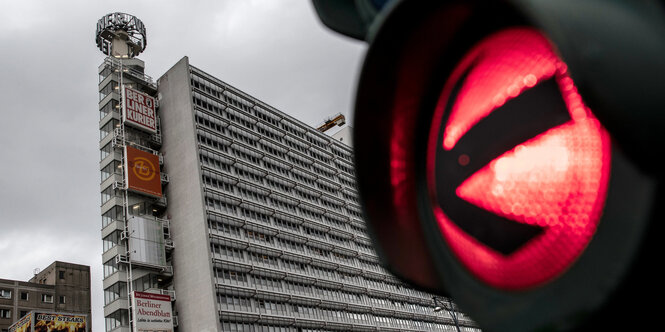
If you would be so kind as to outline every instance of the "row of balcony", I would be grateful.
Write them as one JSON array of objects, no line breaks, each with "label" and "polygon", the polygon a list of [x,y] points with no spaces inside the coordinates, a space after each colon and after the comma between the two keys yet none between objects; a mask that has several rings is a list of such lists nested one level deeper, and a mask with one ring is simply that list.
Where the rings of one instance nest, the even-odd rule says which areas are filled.
[{"label": "row of balcony", "polygon": [[[278,285],[267,285],[250,278],[246,281],[232,280],[226,278],[216,277],[216,281],[219,292],[259,299],[270,299],[282,301],[286,303],[320,306],[339,309],[346,309],[361,312],[382,312],[395,317],[412,317],[416,315],[425,318],[433,315],[434,308],[431,299],[402,299],[398,301],[390,299],[388,294],[384,293],[382,298],[372,293],[366,293],[350,295],[340,290],[323,291],[315,286],[320,284],[313,284],[309,292],[291,287],[285,279]],[[436,315],[452,319],[449,313],[445,312]],[[461,313],[457,314],[463,319]]]},{"label": "row of balcony", "polygon": [[[343,289],[350,293],[371,295],[375,297],[397,302],[431,303],[431,295],[414,290],[403,286],[390,275],[367,273],[367,271],[359,271],[355,274],[336,273],[332,275],[328,273],[322,273],[311,267],[318,262],[312,261],[303,264],[304,269],[295,268],[282,264],[277,265],[233,257],[214,254],[212,263],[219,268],[237,271],[242,274],[254,270],[261,271],[262,275],[271,276],[280,280],[290,280],[306,284],[315,284],[324,285],[330,289]],[[222,278],[218,282],[222,283],[229,282]],[[244,278],[238,278],[242,282]]]},{"label": "row of balcony", "polygon": [[[346,251],[358,250],[367,256],[375,256],[375,252],[370,247],[370,240],[364,229],[355,229],[355,219],[338,224],[330,221],[325,218],[318,220],[309,217],[303,213],[293,213],[270,202],[266,203],[255,202],[238,198],[231,194],[205,186],[206,198],[219,201],[224,200],[225,208],[213,200],[214,205],[208,208],[208,213],[223,216],[223,218],[237,221],[238,225],[250,224],[268,235],[282,233],[290,234],[307,242],[320,243],[322,248],[331,247],[346,248]],[[310,234],[305,232],[306,227],[323,234]],[[347,240],[347,244],[341,244],[333,235]],[[276,220],[293,223],[296,226],[283,225]],[[354,244],[356,240],[367,245]],[[357,255],[356,251],[351,253],[351,255]]]},{"label": "row of balcony", "polygon": [[[196,92],[203,94],[208,98],[230,106],[234,106],[235,110],[252,119],[257,122],[259,121],[280,131],[286,131],[293,134],[300,140],[304,139],[307,134],[313,140],[312,145],[325,151],[329,150],[340,150],[337,154],[343,159],[352,163],[352,153],[349,147],[313,129],[297,120],[292,118],[247,94],[230,86],[207,74],[201,71],[195,70],[192,76],[193,80],[199,81],[201,77],[206,77],[206,82],[217,82],[211,86],[215,86],[216,93],[209,92],[205,89],[194,86]],[[241,107],[237,107],[220,99],[221,95],[226,91],[230,91],[234,95],[244,99],[254,107],[249,107],[257,114],[252,114]],[[285,123],[285,122],[293,124],[285,125],[283,129],[276,127],[278,123]],[[274,118],[271,122],[261,119],[263,117]],[[298,131],[292,128],[299,127]]]},{"label": "row of balcony", "polygon": [[[257,232],[248,230],[248,228],[244,228],[244,232],[230,236],[222,230],[210,229],[209,231],[212,237],[222,238],[226,243],[231,244],[235,243],[236,247],[243,249],[244,243],[251,243],[255,247],[261,248],[268,252],[279,251],[289,253],[294,256],[306,257],[308,261],[315,260],[330,264],[331,262],[344,268],[351,271],[369,270],[381,274],[389,274],[379,264],[375,254],[369,255],[361,254],[353,250],[357,247],[354,243],[348,247],[340,247],[333,242],[319,239],[308,238],[302,235],[297,235],[291,234],[275,229],[268,229],[269,233]],[[300,245],[291,245],[286,241],[294,241]],[[258,228],[251,227],[254,229],[260,229],[264,227]],[[252,232],[250,237],[248,232]]]},{"label": "row of balcony", "polygon": [[[305,169],[298,165],[286,159],[282,160],[275,156],[266,152],[260,152],[257,149],[237,140],[232,140],[225,136],[229,141],[224,143],[227,148],[233,145],[243,150],[250,151],[261,156],[259,159],[268,158],[277,160],[288,169],[297,169],[298,172],[306,174],[328,186],[334,187],[337,191],[324,191],[310,184],[304,182],[296,178],[287,178],[287,181],[292,182],[307,189],[312,192],[328,195],[334,200],[345,199],[342,195],[342,190],[353,193],[357,197],[357,188],[346,185],[340,185],[344,181],[337,179],[329,179],[318,174],[310,170]],[[214,153],[221,155],[228,159],[242,161],[266,175],[271,174],[280,177],[284,175],[265,166],[260,162],[239,158],[236,154],[204,145],[200,145],[199,149],[205,149],[214,151]],[[348,178],[353,178],[353,175],[344,175]]]},{"label": "row of balcony", "polygon": [[[303,328],[343,331],[452,331],[454,322],[450,319],[434,316],[419,316],[415,315],[407,318],[401,318],[391,317],[388,313],[370,312],[361,313],[336,309],[327,309],[323,308],[311,310],[307,308],[287,307],[283,310],[256,308],[253,304],[248,306],[220,304],[219,318],[231,322],[246,322],[258,325],[268,325],[295,326]],[[460,322],[461,327],[466,331],[481,331],[472,322],[464,323]]]}]

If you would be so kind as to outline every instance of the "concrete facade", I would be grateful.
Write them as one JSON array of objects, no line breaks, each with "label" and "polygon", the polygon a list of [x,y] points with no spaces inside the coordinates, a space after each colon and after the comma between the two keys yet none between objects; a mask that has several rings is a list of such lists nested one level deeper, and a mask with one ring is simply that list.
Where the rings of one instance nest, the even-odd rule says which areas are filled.
[{"label": "concrete facade", "polygon": [[172,224],[173,242],[178,244],[178,250],[174,250],[173,256],[174,274],[174,288],[178,293],[178,303],[187,303],[191,305],[178,305],[179,328],[185,331],[221,331],[221,326],[216,316],[210,314],[216,312],[216,303],[212,271],[210,267],[211,254],[209,249],[208,230],[205,220],[203,189],[200,183],[201,176],[196,137],[193,133],[195,129],[193,112],[185,111],[193,109],[189,77],[189,64],[187,58],[183,58],[158,80],[158,84],[161,97],[160,104],[162,127],[165,133],[162,150],[170,177],[170,182],[166,193],[169,198],[168,212],[172,220],[177,221]]},{"label": "concrete facade", "polygon": [[351,147],[353,146],[352,127],[348,126],[347,126],[338,131],[334,134],[331,136],[335,139]]},{"label": "concrete facade", "polygon": [[[434,313],[431,295],[408,288],[380,266],[365,230],[355,185],[350,128],[343,128],[339,137],[331,138],[191,65],[186,56],[158,80],[158,90],[163,139],[162,152],[171,179],[165,191],[170,200],[166,210],[172,221],[172,235],[176,248],[173,253],[175,304],[180,330],[185,331],[429,331],[454,331],[449,313]],[[463,331],[478,331],[472,321],[460,313]]]}]

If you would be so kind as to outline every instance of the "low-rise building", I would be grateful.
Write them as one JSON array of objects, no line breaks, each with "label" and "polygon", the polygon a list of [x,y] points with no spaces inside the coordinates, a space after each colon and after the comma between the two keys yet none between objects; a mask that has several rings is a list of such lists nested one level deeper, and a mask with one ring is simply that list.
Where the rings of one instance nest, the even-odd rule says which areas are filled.
[{"label": "low-rise building", "polygon": [[69,313],[84,314],[91,318],[90,273],[90,266],[56,261],[27,281],[0,279],[0,332],[8,331],[9,326],[32,310],[53,311]]}]

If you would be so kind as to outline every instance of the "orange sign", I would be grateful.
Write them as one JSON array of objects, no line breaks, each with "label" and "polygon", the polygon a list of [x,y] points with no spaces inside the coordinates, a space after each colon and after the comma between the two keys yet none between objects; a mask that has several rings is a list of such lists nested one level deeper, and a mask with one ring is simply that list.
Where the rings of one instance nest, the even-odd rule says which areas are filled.
[{"label": "orange sign", "polygon": [[145,194],[158,197],[162,197],[161,182],[159,167],[159,156],[127,146],[125,149],[125,179],[127,184],[127,188],[134,191]]}]

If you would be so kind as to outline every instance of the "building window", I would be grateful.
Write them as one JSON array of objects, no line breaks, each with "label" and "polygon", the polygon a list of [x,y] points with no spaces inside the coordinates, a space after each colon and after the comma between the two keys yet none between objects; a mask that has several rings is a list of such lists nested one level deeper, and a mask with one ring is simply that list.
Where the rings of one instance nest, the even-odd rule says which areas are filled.
[{"label": "building window", "polygon": [[29,311],[21,310],[20,313],[20,317],[18,318],[23,317],[28,314]]},{"label": "building window", "polygon": [[103,252],[105,252],[116,246],[119,243],[121,235],[121,231],[115,231],[113,232],[103,239]]},{"label": "building window", "polygon": [[113,152],[113,148],[112,143],[114,142],[109,142],[109,143],[105,145],[101,150],[100,148],[100,161],[104,159]]},{"label": "building window", "polygon": [[108,187],[101,192],[101,203],[102,205],[108,201],[115,197],[122,197],[120,194],[119,190],[115,189],[113,185],[109,185]]},{"label": "building window", "polygon": [[26,301],[29,299],[29,293],[27,292],[21,292],[20,295],[20,299]]},{"label": "building window", "polygon": [[113,81],[110,81],[104,88],[103,87],[99,93],[99,99],[100,101],[106,97],[109,94],[113,92],[118,93],[119,87],[117,82]]},{"label": "building window", "polygon": [[119,126],[119,121],[113,119],[100,128],[100,141],[104,139],[105,137],[113,132],[115,128]]},{"label": "building window", "polygon": [[0,318],[11,319],[11,310],[9,309],[0,309]]},{"label": "building window", "polygon": [[11,290],[1,289],[0,290],[0,298],[9,299],[11,299]]},{"label": "building window", "polygon": [[66,297],[62,295],[60,296],[59,297],[59,304],[65,304],[66,302]]},{"label": "building window", "polygon": [[42,302],[47,303],[53,303],[53,295],[51,294],[42,294]]},{"label": "building window", "polygon": [[112,99],[101,108],[100,109],[100,117],[99,119],[101,120],[112,111],[117,111],[119,108],[119,104],[117,100]]},{"label": "building window", "polygon": [[122,167],[120,161],[116,160],[113,160],[113,161],[103,168],[100,173],[101,177],[101,182],[105,181],[108,178],[115,174],[121,175],[122,173]]},{"label": "building window", "polygon": [[59,270],[59,279],[65,279],[65,271],[61,270],[60,272]]},{"label": "building window", "polygon": [[118,299],[127,297],[126,283],[122,282],[118,282],[104,290],[104,304],[106,305]]},{"label": "building window", "polygon": [[124,216],[123,208],[117,205],[112,208],[102,215],[102,226],[104,227],[116,220],[123,220]]},{"label": "building window", "polygon": [[105,323],[106,331],[110,331],[117,328],[121,326],[128,326],[128,314],[127,310],[120,309],[111,314],[105,318]]}]

